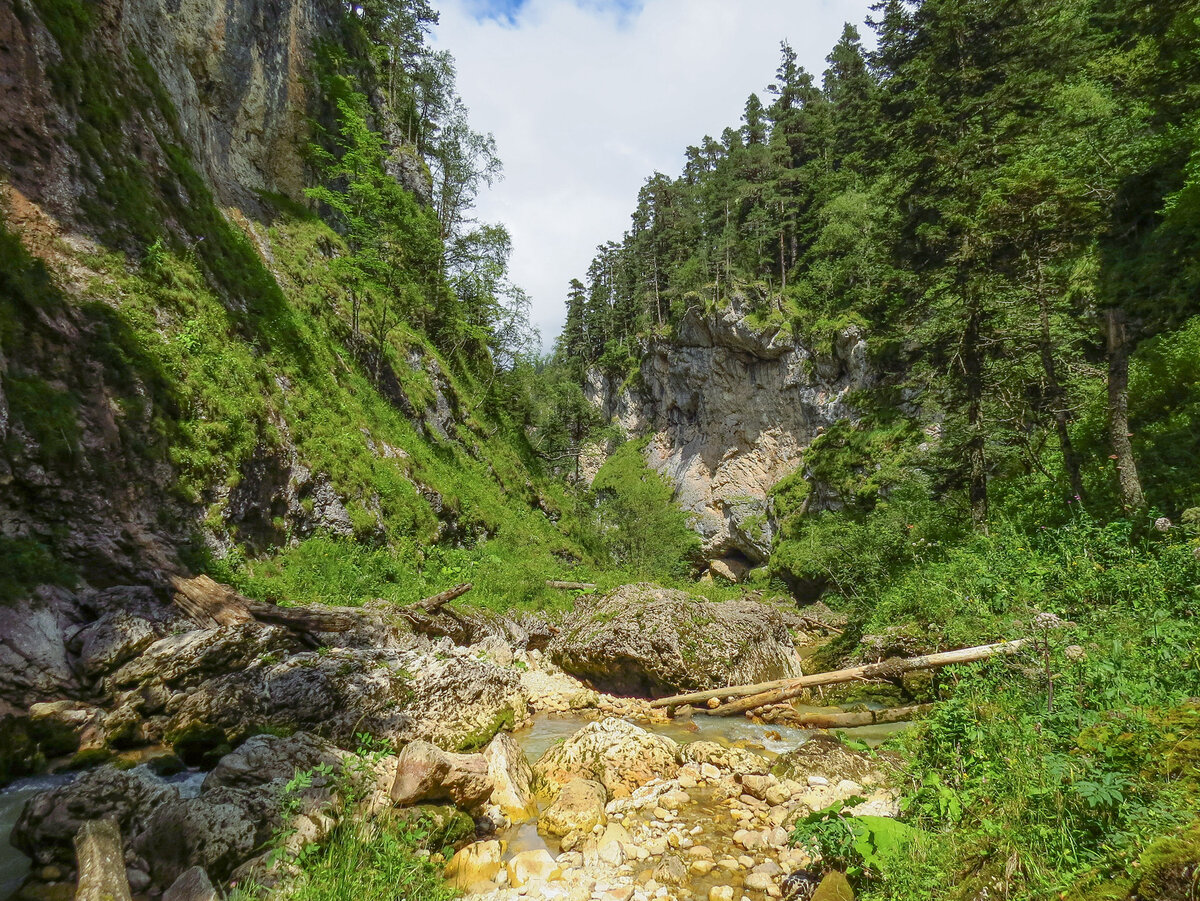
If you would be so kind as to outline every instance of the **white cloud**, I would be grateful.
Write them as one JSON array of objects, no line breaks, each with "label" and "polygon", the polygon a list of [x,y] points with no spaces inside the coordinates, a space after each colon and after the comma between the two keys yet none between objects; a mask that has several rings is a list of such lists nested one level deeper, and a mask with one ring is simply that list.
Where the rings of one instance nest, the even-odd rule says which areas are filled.
[{"label": "white cloud", "polygon": [[746,97],[770,84],[779,61],[779,41],[787,39],[803,65],[819,77],[846,20],[859,25],[865,41],[871,37],[862,26],[871,0],[645,0],[641,8],[625,13],[571,0],[528,0],[512,23],[477,17],[478,0],[442,0],[435,42],[455,54],[459,87],[476,129],[495,134],[506,177],[479,198],[479,218],[506,223],[514,239],[512,276],[533,297],[533,317],[548,345],[560,329],[567,282],[585,273],[597,243],[619,239],[627,228],[640,185],[656,169],[673,176],[680,172],[685,147],[738,124]]}]

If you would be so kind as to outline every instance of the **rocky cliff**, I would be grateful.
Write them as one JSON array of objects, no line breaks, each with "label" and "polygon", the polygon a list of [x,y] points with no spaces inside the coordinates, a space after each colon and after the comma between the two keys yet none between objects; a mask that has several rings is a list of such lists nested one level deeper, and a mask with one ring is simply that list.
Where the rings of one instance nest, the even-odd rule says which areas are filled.
[{"label": "rocky cliff", "polygon": [[651,436],[646,450],[649,465],[675,485],[678,502],[693,515],[708,559],[726,558],[735,568],[767,559],[774,529],[769,494],[773,485],[801,465],[805,449],[820,432],[838,420],[855,416],[848,398],[871,382],[864,336],[855,328],[844,329],[822,350],[797,340],[777,328],[756,328],[748,324],[744,299],[737,298],[715,313],[688,312],[672,338],[655,340],[646,346],[637,378],[621,386],[593,369],[584,393],[630,436]]}]

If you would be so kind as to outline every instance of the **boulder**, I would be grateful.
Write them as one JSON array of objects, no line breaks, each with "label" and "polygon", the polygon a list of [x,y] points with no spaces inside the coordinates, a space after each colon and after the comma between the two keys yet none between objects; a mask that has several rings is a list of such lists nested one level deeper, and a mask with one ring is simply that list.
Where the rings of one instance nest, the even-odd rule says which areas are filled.
[{"label": "boulder", "polygon": [[536,881],[547,882],[559,877],[562,871],[548,851],[544,849],[523,851],[513,856],[507,863],[508,884],[514,888],[520,888]]},{"label": "boulder", "polygon": [[678,745],[673,741],[621,720],[609,717],[602,721],[590,723],[560,744],[548,749],[533,766],[535,790],[549,797],[555,797],[559,789],[576,777],[601,783],[610,796],[618,790],[631,793],[637,788],[655,778],[671,779],[678,770]]},{"label": "boulder", "polygon": [[750,599],[714,602],[645,583],[621,587],[593,604],[579,608],[547,648],[554,664],[605,692],[617,695],[651,697],[790,677],[800,671],[788,629],[776,608]]},{"label": "boulder", "polygon": [[66,630],[76,625],[79,614],[67,593],[46,589],[36,597],[0,605],[0,700],[24,708],[35,702],[80,695],[81,688],[75,674],[64,638]]},{"label": "boulder", "polygon": [[468,890],[474,886],[490,884],[501,869],[505,843],[493,840],[469,845],[458,851],[446,866],[444,876],[455,889]]},{"label": "boulder", "polygon": [[219,901],[219,896],[204,869],[200,867],[191,867],[179,876],[163,895],[162,901]]},{"label": "boulder", "polygon": [[845,874],[837,871],[833,871],[826,874],[812,896],[812,901],[854,901],[855,896],[852,888]]},{"label": "boulder", "polygon": [[728,582],[735,584],[742,583],[750,569],[744,558],[734,557],[725,557],[710,561],[709,568],[712,573]]},{"label": "boulder", "polygon": [[596,825],[604,825],[607,821],[605,810],[607,795],[605,787],[598,782],[576,777],[565,784],[552,804],[542,812],[538,824],[541,831],[556,835],[566,835],[573,832],[590,834]]},{"label": "boulder", "polygon": [[86,678],[94,678],[105,675],[138,655],[165,634],[163,627],[139,616],[118,610],[106,613],[96,621],[83,628],[76,638],[79,643],[78,661],[81,672]]},{"label": "boulder", "polygon": [[108,765],[84,773],[71,782],[35,795],[26,804],[12,832],[11,843],[41,866],[57,863],[74,866],[73,838],[85,821],[98,819],[112,819],[126,838],[142,832],[157,807],[180,798],[178,787],[164,783],[141,768],[123,771]]},{"label": "boulder", "polygon": [[704,764],[709,764],[724,772],[731,773],[736,776],[757,775],[766,775],[770,770],[770,763],[764,758],[747,750],[734,747],[726,747],[711,741],[693,741],[682,746],[680,753],[682,761],[695,764],[699,767]]},{"label": "boulder", "polygon": [[504,815],[514,822],[521,822],[536,814],[536,803],[533,798],[532,783],[532,770],[524,753],[510,733],[502,732],[497,734],[483,751],[483,756],[487,764],[488,776],[492,786],[491,802],[499,807]]},{"label": "boulder", "polygon": [[152,883],[159,887],[169,887],[186,871],[195,866],[201,867],[217,881],[226,881],[238,866],[254,857],[281,827],[279,793],[276,786],[265,785],[249,789],[222,787],[203,792],[196,798],[175,798],[157,806],[146,818],[144,828],[133,837],[130,845],[134,853],[149,863]]},{"label": "boulder", "polygon": [[440,656],[410,648],[336,648],[323,653],[295,650],[293,636],[272,627],[246,624],[193,632],[161,639],[105,680],[111,690],[123,690],[121,714],[127,718],[165,717],[161,735],[185,758],[200,763],[223,745],[235,745],[254,733],[317,730],[341,747],[353,747],[362,731],[392,742],[425,739],[452,750],[481,748],[501,729],[520,725],[528,715],[517,672],[466,656]]},{"label": "boulder", "polygon": [[[873,756],[850,748],[834,737],[822,734],[817,734],[796,748],[778,757],[771,766],[771,773],[781,780],[791,779],[801,783],[820,784],[819,780],[824,779],[827,783],[836,784],[843,780],[852,780],[859,783],[877,783],[885,781],[887,771],[893,763],[893,758],[883,755]],[[809,781],[814,778],[819,781],[813,783]]]},{"label": "boulder", "polygon": [[469,811],[480,811],[490,797],[493,787],[489,774],[488,760],[481,754],[458,754],[447,752],[428,742],[416,741],[409,744],[401,751],[391,795],[394,803],[404,806],[426,801],[448,800],[461,809]]},{"label": "boulder", "polygon": [[[251,737],[232,752],[222,757],[204,779],[202,790],[206,792],[219,787],[249,788],[277,781],[287,782],[298,772],[315,770],[318,766],[325,765],[331,768],[335,774],[341,772],[346,754],[327,742],[308,733],[301,732],[285,737],[266,734]],[[323,782],[325,778],[316,774],[315,780]]]}]

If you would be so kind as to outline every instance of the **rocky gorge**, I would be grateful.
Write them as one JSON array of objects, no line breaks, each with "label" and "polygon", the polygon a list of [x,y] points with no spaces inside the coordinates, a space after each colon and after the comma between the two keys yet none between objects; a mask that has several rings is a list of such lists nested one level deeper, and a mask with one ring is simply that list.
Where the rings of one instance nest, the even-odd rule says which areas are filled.
[{"label": "rocky gorge", "polygon": [[[89,820],[114,821],[124,841],[125,874],[135,894],[177,898],[186,886],[254,882],[269,886],[288,877],[288,855],[327,836],[340,821],[402,815],[436,824],[430,852],[459,848],[446,865],[447,878],[456,888],[494,898],[716,898],[794,894],[788,880],[813,879],[811,855],[789,847],[787,826],[801,813],[854,797],[861,813],[894,815],[894,798],[886,786],[887,762],[850,751],[850,764],[831,751],[792,758],[778,752],[805,740],[807,733],[747,725],[735,741],[712,720],[699,724],[678,711],[673,721],[638,698],[606,694],[552,662],[560,659],[571,671],[572,630],[594,626],[596,611],[659,609],[656,631],[695,641],[692,620],[706,604],[730,626],[783,616],[777,608],[749,601],[716,604],[645,586],[629,586],[560,622],[551,641],[511,638],[532,631],[494,618],[467,643],[405,627],[403,617],[367,610],[355,629],[307,649],[281,628],[251,624],[197,629],[178,616],[169,625],[132,613],[98,618],[68,654],[93,687],[92,701],[43,702],[4,722],[8,753],[17,735],[49,752],[48,735],[58,740],[56,766],[87,767],[70,781],[32,796],[15,823],[11,841],[33,861],[34,877],[15,897],[31,899],[73,874],[76,835]],[[661,655],[612,636],[608,644],[624,646],[612,672],[657,671]],[[662,684],[681,689],[711,686],[703,652]],[[765,677],[811,638],[794,619],[769,668],[744,674]]]}]

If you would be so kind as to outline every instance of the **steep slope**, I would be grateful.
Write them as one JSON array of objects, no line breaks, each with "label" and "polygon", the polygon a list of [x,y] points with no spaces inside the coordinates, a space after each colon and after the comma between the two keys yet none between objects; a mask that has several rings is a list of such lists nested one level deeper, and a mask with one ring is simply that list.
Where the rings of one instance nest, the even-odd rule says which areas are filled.
[{"label": "steep slope", "polygon": [[[313,80],[315,48],[345,39],[342,7],[318,2],[89,4],[75,0],[37,0],[0,9],[5,84],[0,131],[4,224],[0,239],[0,553],[0,686],[7,701],[26,705],[74,682],[64,636],[141,585],[163,592],[168,574],[211,566],[230,578],[249,575],[246,562],[289,546],[334,566],[374,547],[390,547],[391,576],[417,597],[426,587],[425,560],[436,546],[473,548],[491,538],[521,547],[524,557],[575,553],[544,512],[557,510],[553,486],[541,479],[519,422],[510,420],[492,378],[478,380],[469,360],[444,357],[425,334],[403,323],[389,328],[386,344],[374,343],[350,326],[350,297],[337,263],[352,253],[347,240],[302,205],[304,137],[323,108]],[[391,144],[389,169],[419,198],[429,196],[429,173],[412,146]],[[330,599],[359,602],[369,587],[317,579],[311,589]],[[452,579],[457,565],[433,563],[427,581]],[[14,647],[18,623],[38,623],[23,647]],[[471,559],[499,559],[480,550]]]}]

